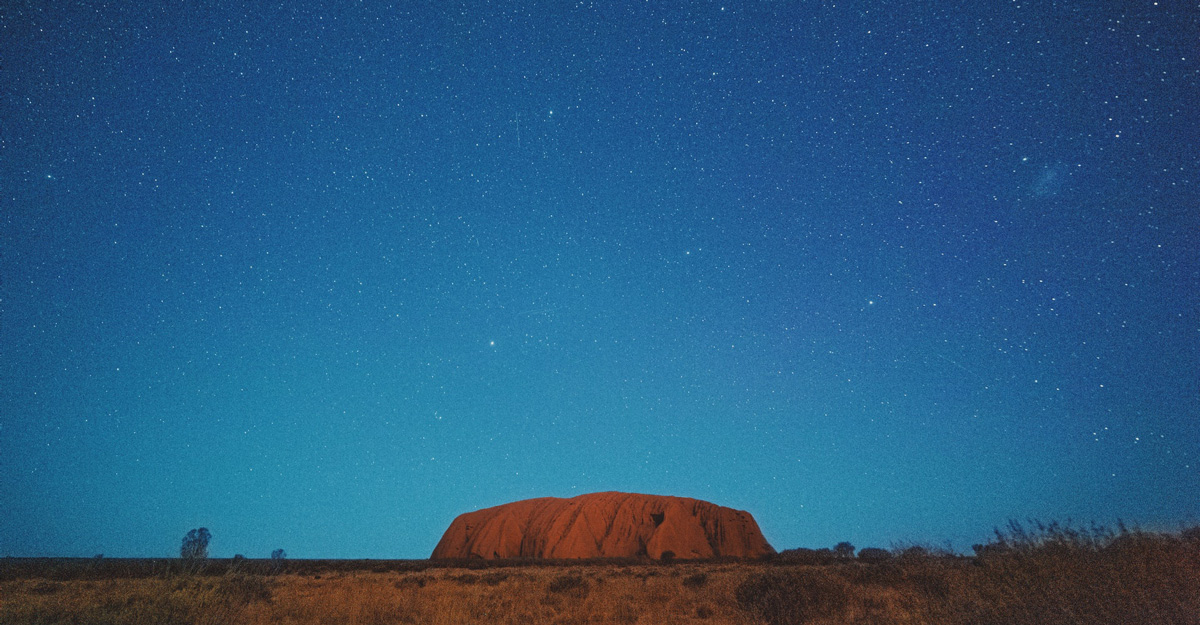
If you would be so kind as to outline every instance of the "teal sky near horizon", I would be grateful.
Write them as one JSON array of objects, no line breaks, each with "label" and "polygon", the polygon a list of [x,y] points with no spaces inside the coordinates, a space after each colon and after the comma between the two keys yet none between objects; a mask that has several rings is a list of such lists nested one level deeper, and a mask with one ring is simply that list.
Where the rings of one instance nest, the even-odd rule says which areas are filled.
[{"label": "teal sky near horizon", "polygon": [[1155,2],[942,4],[890,2],[341,3],[168,5],[138,2],[13,3],[0,10],[0,56],[7,87],[0,96],[0,530],[0,556],[173,556],[189,528],[210,528],[213,556],[265,557],[276,547],[297,558],[425,558],[456,514],[519,499],[613,490],[693,497],[751,512],[776,549],[927,542],[965,550],[1011,519],[1125,522],[1167,530],[1200,518],[1200,364],[1200,10]]}]

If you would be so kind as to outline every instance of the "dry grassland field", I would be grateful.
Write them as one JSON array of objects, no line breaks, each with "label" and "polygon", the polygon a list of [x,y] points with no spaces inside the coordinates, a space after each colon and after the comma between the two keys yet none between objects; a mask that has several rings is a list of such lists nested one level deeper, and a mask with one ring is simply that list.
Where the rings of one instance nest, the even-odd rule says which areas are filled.
[{"label": "dry grassland field", "polygon": [[1034,533],[1009,534],[966,558],[915,547],[837,559],[829,551],[792,550],[765,561],[552,563],[392,561],[134,560],[106,559],[4,559],[0,565],[0,624],[360,624],[364,625],[494,623],[533,625],[557,623],[850,624],[976,624],[980,625],[1133,624],[1200,624],[1200,527],[1169,535],[1127,531],[1097,539],[1094,535],[1054,527]]}]

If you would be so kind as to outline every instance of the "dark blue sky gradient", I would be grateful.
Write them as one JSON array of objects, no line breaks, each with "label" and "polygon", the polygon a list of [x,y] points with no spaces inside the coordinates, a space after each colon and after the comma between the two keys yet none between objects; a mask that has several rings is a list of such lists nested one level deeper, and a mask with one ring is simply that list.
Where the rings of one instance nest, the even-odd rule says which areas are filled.
[{"label": "dark blue sky gradient", "polygon": [[455,514],[512,500],[610,490],[690,496],[750,511],[776,548],[928,541],[966,549],[1010,518],[1124,520],[1167,529],[1200,516],[1200,30],[1196,7],[1154,2],[524,3],[131,3],[8,3],[0,12],[0,253],[0,555],[173,556],[189,528],[208,526],[214,555],[373,558],[425,558]]}]

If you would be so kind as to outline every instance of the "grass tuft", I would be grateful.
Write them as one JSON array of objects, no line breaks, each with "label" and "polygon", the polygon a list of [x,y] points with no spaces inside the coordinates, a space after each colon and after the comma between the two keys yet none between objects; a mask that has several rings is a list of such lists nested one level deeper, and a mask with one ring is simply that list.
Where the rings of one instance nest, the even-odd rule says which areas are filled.
[{"label": "grass tuft", "polygon": [[588,582],[580,575],[574,573],[570,573],[556,577],[548,586],[548,590],[553,593],[561,593],[584,594],[588,592],[589,586]]},{"label": "grass tuft", "polygon": [[850,601],[850,588],[845,580],[820,568],[807,568],[788,571],[776,571],[753,575],[740,584],[735,591],[737,603],[741,609],[771,625],[799,625],[818,618],[827,617],[838,618],[845,613]]}]

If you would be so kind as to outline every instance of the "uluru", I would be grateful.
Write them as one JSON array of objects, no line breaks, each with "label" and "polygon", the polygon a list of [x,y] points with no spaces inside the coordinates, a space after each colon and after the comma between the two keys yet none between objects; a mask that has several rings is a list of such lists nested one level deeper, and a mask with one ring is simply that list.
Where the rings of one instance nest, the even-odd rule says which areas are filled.
[{"label": "uluru", "polygon": [[451,523],[431,555],[433,559],[475,558],[486,559],[526,558],[541,559],[571,559],[604,558],[698,559],[718,557],[754,558],[775,553],[750,513],[691,498],[614,492],[601,492],[566,498],[545,497],[514,502],[462,514]]}]

